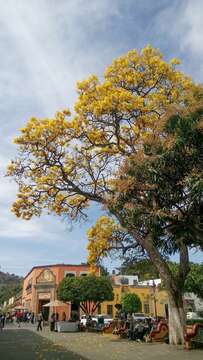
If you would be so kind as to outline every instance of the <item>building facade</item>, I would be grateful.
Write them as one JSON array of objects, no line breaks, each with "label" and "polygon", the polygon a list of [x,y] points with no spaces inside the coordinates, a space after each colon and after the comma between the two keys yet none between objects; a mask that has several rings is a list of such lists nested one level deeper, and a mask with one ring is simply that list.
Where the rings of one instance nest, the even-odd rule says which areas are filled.
[{"label": "building facade", "polygon": [[[71,316],[72,311],[79,311],[78,305],[69,303],[63,307],[55,309],[44,306],[48,303],[57,299],[57,290],[58,286],[64,277],[85,276],[90,273],[90,267],[86,264],[75,265],[67,264],[58,264],[54,265],[36,266],[25,276],[24,281],[22,295],[22,305],[27,311],[32,312],[36,315],[42,311],[46,320],[48,319],[50,314],[57,311],[59,315],[59,321],[65,318],[68,320]],[[134,293],[139,296],[142,304],[142,312],[151,316],[168,317],[168,297],[166,291],[161,290],[159,286],[139,283],[137,276],[114,275],[112,278],[112,284],[114,292],[114,301],[103,302],[98,310],[99,313],[106,314],[115,317],[117,309],[116,309],[115,305],[121,303],[122,295],[127,292]],[[100,276],[99,266],[96,270],[96,275]]]},{"label": "building facade", "polygon": [[186,312],[199,312],[203,313],[203,299],[199,298],[198,296],[193,293],[185,293],[184,296],[184,304]]},{"label": "building facade", "polygon": [[[85,276],[90,273],[90,267],[86,264],[75,265],[67,264],[58,264],[54,265],[36,266],[25,276],[24,280],[22,296],[22,304],[29,312],[33,312],[36,316],[41,310],[44,314],[45,319],[49,319],[49,314],[55,311],[59,314],[59,319],[65,318],[69,319],[71,315],[71,311],[78,310],[77,304],[68,304],[62,308],[50,309],[44,305],[48,303],[57,299],[57,288],[60,283],[64,277]],[[98,267],[96,270],[96,275],[100,276],[100,270]]]},{"label": "building facade", "polygon": [[113,281],[114,301],[103,302],[98,310],[102,314],[107,314],[110,316],[115,317],[117,310],[115,306],[117,304],[121,304],[121,299],[123,294],[128,293],[133,293],[137,295],[140,299],[142,305],[141,312],[145,313],[146,315],[151,316],[168,317],[168,296],[166,290],[161,290],[159,286],[139,285],[140,284],[131,285],[127,285],[123,280],[124,284],[118,284],[117,280],[115,284]]}]

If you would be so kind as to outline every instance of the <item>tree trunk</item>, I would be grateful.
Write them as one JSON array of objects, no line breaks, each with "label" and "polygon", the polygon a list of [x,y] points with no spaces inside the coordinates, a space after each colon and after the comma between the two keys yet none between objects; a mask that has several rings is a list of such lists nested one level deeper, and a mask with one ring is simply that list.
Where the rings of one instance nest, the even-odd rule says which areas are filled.
[{"label": "tree trunk", "polygon": [[[173,275],[167,263],[160,253],[158,249],[154,246],[153,241],[151,234],[149,234],[144,238],[138,236],[137,232],[131,230],[131,233],[134,237],[136,241],[140,243],[147,252],[152,262],[155,266],[158,271],[163,282],[169,297],[169,340],[170,344],[184,344],[185,315],[184,312],[183,305],[182,288],[180,283]],[[182,272],[182,284],[184,284],[186,273]]]},{"label": "tree trunk", "polygon": [[176,345],[180,344],[184,344],[184,339],[185,319],[185,315],[183,305],[183,301],[180,297],[177,301],[177,297],[175,300],[168,292],[169,298],[169,343],[172,344]]},{"label": "tree trunk", "polygon": [[185,320],[185,314],[183,305],[183,301],[182,294],[178,294],[178,293],[174,296],[170,290],[168,290],[169,302],[169,343],[172,344],[178,345],[179,344],[184,344],[184,340]]}]

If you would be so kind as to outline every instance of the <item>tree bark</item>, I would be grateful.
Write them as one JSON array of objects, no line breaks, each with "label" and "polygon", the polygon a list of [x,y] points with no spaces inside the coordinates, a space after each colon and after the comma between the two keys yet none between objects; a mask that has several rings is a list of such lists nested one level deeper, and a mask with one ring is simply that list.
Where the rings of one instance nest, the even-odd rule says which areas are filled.
[{"label": "tree bark", "polygon": [[[183,269],[181,269],[181,274],[183,277],[181,287],[180,285],[180,281],[174,277],[166,261],[162,257],[158,250],[154,245],[152,236],[149,234],[145,237],[139,237],[138,233],[133,231],[130,232],[134,237],[136,241],[140,243],[147,252],[152,262],[155,266],[159,273],[168,294],[169,300],[169,342],[176,345],[180,344],[184,344],[185,317],[183,305],[182,287],[183,287],[185,280],[183,273]],[[185,258],[187,257],[186,250],[185,252]],[[186,276],[187,272],[186,270],[184,274]]]},{"label": "tree bark", "polygon": [[185,314],[183,304],[183,299],[182,294],[177,294],[177,295],[174,299],[174,297],[170,291],[168,291],[169,301],[169,343],[172,344],[178,345],[179,344],[184,344],[184,340],[185,322]]}]

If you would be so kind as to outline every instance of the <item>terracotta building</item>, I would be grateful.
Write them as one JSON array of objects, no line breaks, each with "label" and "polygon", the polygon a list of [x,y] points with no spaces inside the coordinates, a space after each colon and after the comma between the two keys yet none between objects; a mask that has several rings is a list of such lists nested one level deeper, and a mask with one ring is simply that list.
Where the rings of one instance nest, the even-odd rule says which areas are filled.
[{"label": "terracotta building", "polygon": [[[67,264],[57,264],[55,265],[51,265],[37,266],[33,267],[29,273],[25,276],[24,280],[22,298],[22,304],[28,311],[33,312],[37,314],[41,311],[43,311],[45,319],[48,319],[49,313],[55,310],[43,306],[50,302],[57,299],[57,287],[64,277],[69,276],[86,276],[90,271],[90,267],[86,264],[75,265]],[[71,315],[71,311],[79,309],[76,304],[69,304],[63,308],[56,308],[59,315],[59,319],[63,318],[65,312],[66,319],[69,319]],[[98,267],[96,273],[99,277],[100,274],[100,269]]]},{"label": "terracotta building", "polygon": [[[57,287],[64,277],[69,276],[86,276],[90,271],[90,267],[86,264],[75,265],[65,264],[56,264],[56,265],[34,266],[31,270],[25,277],[23,286],[22,301],[23,306],[29,311],[37,314],[42,310],[46,320],[55,309],[44,307],[49,302],[57,299]],[[112,276],[112,282],[114,294],[114,301],[103,302],[98,310],[99,313],[106,314],[115,317],[116,311],[115,304],[121,303],[122,294],[126,292],[134,293],[138,295],[142,304],[142,312],[149,315],[155,315],[164,317],[168,315],[168,297],[166,291],[161,290],[159,286],[152,286],[139,283],[137,276],[116,276]],[[67,320],[71,317],[71,311],[78,311],[78,305],[69,303],[62,308],[57,308],[56,311],[58,312],[60,321],[64,318],[64,313]],[[98,266],[96,273],[100,277],[100,270]]]}]

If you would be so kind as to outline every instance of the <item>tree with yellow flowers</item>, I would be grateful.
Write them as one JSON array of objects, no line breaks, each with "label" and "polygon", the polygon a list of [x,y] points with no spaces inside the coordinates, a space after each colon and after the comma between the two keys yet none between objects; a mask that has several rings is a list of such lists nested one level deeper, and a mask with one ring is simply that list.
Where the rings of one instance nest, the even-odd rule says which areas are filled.
[{"label": "tree with yellow flowers", "polygon": [[[117,59],[106,70],[102,81],[93,76],[77,85],[78,93],[78,100],[75,105],[75,113],[72,117],[68,110],[58,112],[53,119],[30,119],[15,141],[19,149],[18,158],[9,165],[8,174],[14,177],[19,187],[17,198],[13,205],[12,211],[19,217],[29,220],[33,215],[40,216],[43,210],[75,220],[86,216],[85,210],[94,202],[101,204],[107,211],[110,216],[100,218],[95,226],[89,232],[89,260],[92,265],[111,251],[120,252],[125,255],[129,250],[135,254],[146,254],[154,263],[168,291],[171,304],[170,338],[173,343],[183,342],[184,316],[181,292],[165,260],[166,254],[178,252],[183,266],[180,271],[183,281],[188,272],[188,249],[195,244],[201,246],[201,236],[197,234],[197,242],[179,235],[178,230],[182,224],[182,199],[180,194],[183,188],[192,189],[196,178],[199,193],[201,188],[201,182],[190,161],[190,149],[181,149],[180,161],[174,165],[172,155],[178,152],[179,120],[168,121],[175,115],[182,119],[188,116],[189,108],[195,110],[200,100],[201,88],[194,84],[191,79],[176,69],[178,62],[175,58],[169,63],[164,61],[161,53],[149,45],[139,53],[135,50]],[[182,163],[185,154],[193,176],[186,179],[186,169],[180,168],[180,176],[175,177],[177,165]],[[191,127],[201,132],[200,122],[196,121]],[[178,184],[181,189],[172,196],[170,194]],[[171,164],[171,181],[167,178]],[[197,201],[195,191],[190,190],[194,192],[194,207]],[[178,215],[174,203],[180,207]],[[164,183],[167,191],[163,198],[164,190]],[[198,217],[194,219],[196,225]]]}]

